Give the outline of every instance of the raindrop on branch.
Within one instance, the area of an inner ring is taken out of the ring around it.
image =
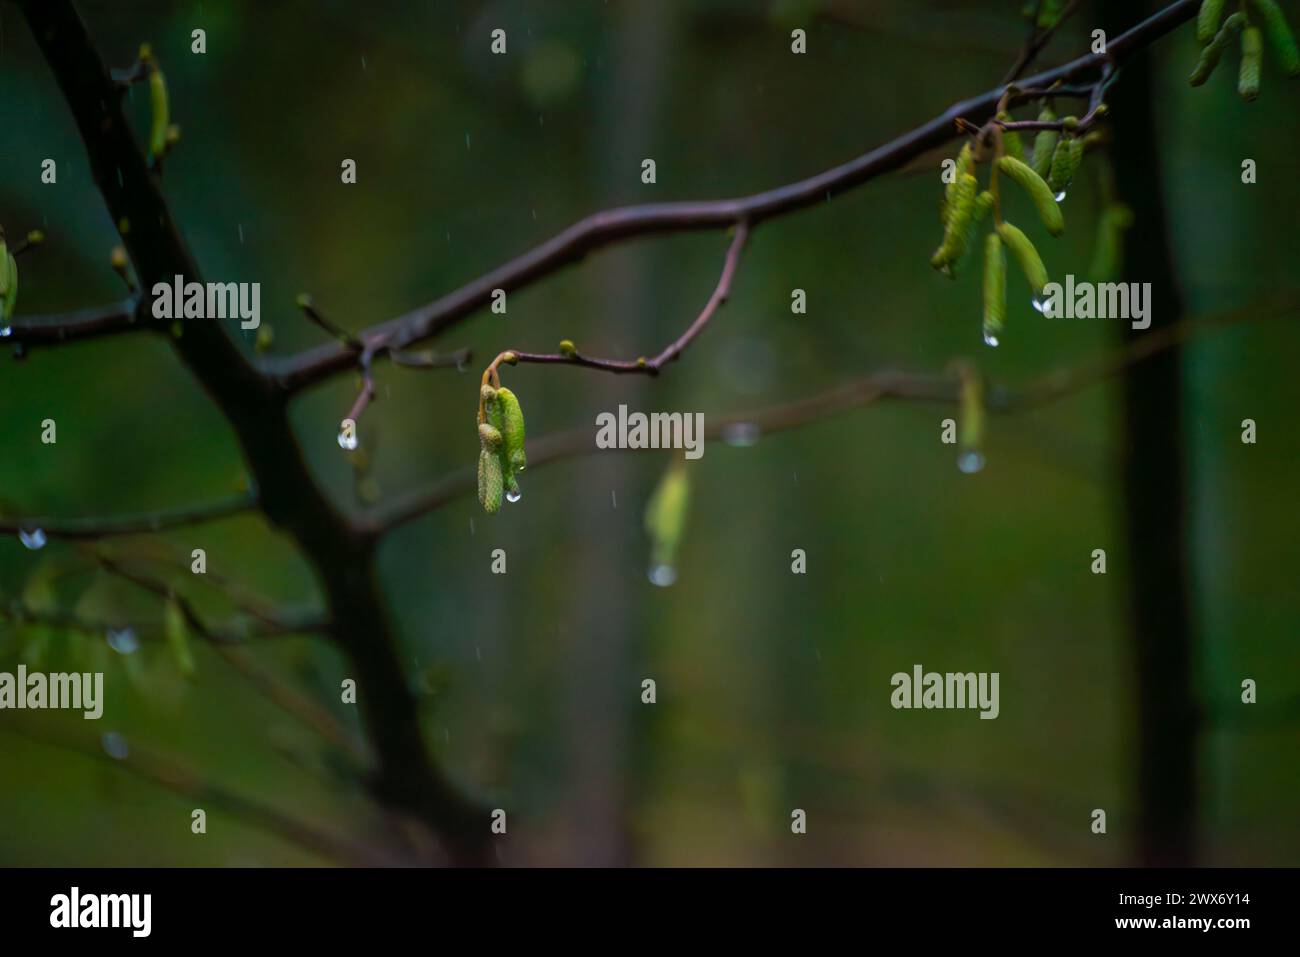
[[[107,643],[115,651],[123,655],[135,653],[139,646],[139,642],[133,628],[128,627],[119,629],[109,629],[106,634]]]
[[[30,550],[38,550],[44,547],[47,541],[46,533],[41,528],[35,528],[31,529],[20,529],[18,533],[20,542]]]
[[[675,567],[671,565],[662,563],[653,565],[650,569],[648,575],[649,581],[656,586],[661,587],[668,587],[674,584],[677,579],[677,573]]]
[[[967,474],[973,474],[982,470],[985,463],[985,457],[977,450],[967,450],[960,453],[957,463],[960,472]]]
[[[755,445],[759,439],[761,432],[760,427],[754,422],[740,422],[726,425],[722,430],[721,437],[726,444],[735,447],[749,447]]]
[[[129,748],[126,738],[118,732],[108,732],[102,735],[101,742],[104,751],[111,757],[118,760],[125,760],[129,755]]]

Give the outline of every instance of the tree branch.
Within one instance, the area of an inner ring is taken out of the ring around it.
[[[95,338],[148,328],[137,321],[138,300],[135,296],[116,303],[59,314],[16,316],[11,319],[9,332],[3,340],[22,346],[47,346]]]
[[[255,510],[259,505],[257,495],[249,493],[222,502],[124,517],[75,519],[0,517],[0,533],[17,534],[42,532],[42,539],[55,539],[85,541],[118,536],[160,532],[214,521]]]
[[[728,297],[735,272],[748,235],[748,225],[743,221],[737,225],[734,237],[727,252],[721,274],[713,292],[698,316],[682,334],[651,359],[642,357],[631,361],[600,358],[584,355],[575,349],[554,354],[540,354],[511,349],[501,354],[491,368],[503,361],[512,363],[568,364],[615,373],[641,373],[656,377],[666,364],[677,359],[701,332]]]
[[[853,160],[803,180],[742,198],[694,202],[670,202],[623,207],[596,213],[505,264],[433,302],[356,334],[356,338],[374,348],[375,355],[406,347],[438,334],[489,302],[494,289],[517,290],[585,256],[589,252],[635,236],[728,228],[746,221],[751,229],[764,221],[813,205],[900,167],[955,137],[959,117],[978,125],[992,117],[1005,90],[1001,87],[958,103],[925,124]],[[1024,80],[1024,87],[1044,88],[1094,72],[1111,62],[1118,63],[1194,16],[1200,0],[1179,0],[1110,41],[1106,54],[1090,54]],[[332,342],[288,358],[265,363],[264,368],[286,392],[293,393],[356,364],[356,351]]]
[[[373,542],[360,535],[315,479],[292,430],[283,390],[247,358],[217,321],[187,323],[185,335],[170,341],[175,351],[214,401],[234,431],[257,486],[260,505],[268,520],[289,534],[314,570],[335,627],[331,635],[347,655],[359,688],[358,705],[378,762],[367,785],[379,800],[417,818],[437,834],[452,859],[459,863],[485,863],[491,836],[485,811],[462,795],[434,764],[423,739],[418,706],[408,684],[386,606],[376,578]],[[119,92],[70,0],[19,0],[23,14],[66,99],[86,148],[94,178],[131,258],[141,289],[179,277],[200,282],[200,272],[163,198],[157,171],[149,169],[123,112]]]
[[[1193,336],[1251,320],[1291,317],[1300,306],[1300,293],[1291,293],[1209,319],[1183,321],[1142,338],[1094,362],[1073,369],[1049,373],[1018,389],[994,386],[986,390],[985,408],[991,413],[1016,414],[1056,402],[1114,376],[1133,365],[1184,342]],[[717,439],[737,427],[752,428],[765,435],[792,429],[886,399],[956,404],[961,400],[960,376],[910,373],[894,370],[882,371],[797,401],[709,419],[704,430],[705,439]],[[476,486],[476,470],[466,467],[447,474],[428,487],[372,509],[365,518],[366,534],[379,537],[473,491]],[[529,471],[547,464],[597,451],[591,429],[582,428],[549,435],[528,444]]]

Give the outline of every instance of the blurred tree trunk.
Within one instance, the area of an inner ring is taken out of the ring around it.
[[[1127,539],[1132,638],[1137,694],[1137,829],[1133,851],[1137,864],[1175,866],[1192,864],[1196,853],[1198,715],[1194,699],[1194,637],[1190,609],[1188,507],[1183,412],[1185,398],[1181,348],[1170,348],[1132,367],[1123,380],[1123,419],[1122,468]],[[1117,192],[1134,211],[1136,221],[1126,237],[1123,280],[1151,284],[1151,328],[1142,332],[1125,323],[1122,334],[1127,342],[1176,323],[1181,318],[1182,305],[1168,232],[1161,167],[1157,94],[1152,76],[1159,63],[1154,55],[1130,58],[1111,93]],[[1110,37],[1164,5],[1150,0],[1102,0],[1101,21]]]
[[[590,490],[575,519],[582,532],[581,563],[574,578],[581,583],[582,601],[576,604],[576,640],[569,650],[571,664],[565,740],[569,741],[567,815],[576,825],[567,843],[575,864],[587,866],[623,866],[632,863],[633,852],[628,823],[632,709],[639,706],[639,682],[631,672],[636,644],[643,630],[628,570],[644,563],[637,521],[629,521],[628,510],[636,511],[636,501],[626,491],[647,460],[635,456],[603,455],[593,460],[583,479]],[[641,156],[654,156],[658,114],[655,97],[662,88],[671,32],[669,12],[648,3],[621,8],[613,18],[594,143],[598,190],[593,209],[626,203],[629,183],[639,182]],[[591,271],[592,301],[605,305],[596,314],[617,319],[616,339],[624,350],[637,348],[652,317],[654,287],[646,248],[631,257],[612,258]],[[590,375],[583,384],[601,410],[615,410],[620,402],[636,408],[647,387],[640,377]]]

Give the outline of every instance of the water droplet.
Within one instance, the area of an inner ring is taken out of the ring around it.
[[[118,732],[107,732],[101,736],[101,743],[104,750],[110,757],[119,760],[123,760],[129,756],[129,748],[126,738]]]
[[[760,428],[756,423],[748,422],[728,424],[724,427],[721,434],[722,439],[729,445],[735,447],[750,447],[758,442],[761,432]]]
[[[1031,300],[1031,304],[1034,309],[1040,313],[1045,315],[1049,315],[1047,307],[1050,300],[1039,293],[1033,296]]]
[[[21,543],[30,550],[38,550],[44,547],[47,541],[46,533],[41,528],[35,528],[31,529],[19,529],[19,538]]]
[[[9,337],[12,333],[12,327],[8,322],[0,323],[0,337]]]
[[[674,584],[677,578],[676,568],[671,565],[663,563],[659,563],[652,566],[649,571],[648,576],[651,583],[659,587],[668,587]]]
[[[133,628],[127,627],[120,629],[109,629],[106,634],[107,642],[112,649],[121,654],[130,654],[139,649],[139,642]]]
[[[472,536],[475,535],[475,523],[473,517],[470,520],[470,532]]]
[[[617,502],[616,497],[615,490],[611,489],[611,500],[612,506],[615,510],[617,507]]]
[[[979,472],[984,467],[985,459],[983,455],[977,450],[967,450],[960,453],[958,460],[958,467],[960,471],[966,474],[973,474]]]
[[[999,339],[991,333],[986,331],[983,335],[983,339],[986,344],[991,347],[997,347],[999,344]]]
[[[238,234],[240,243],[244,245],[244,234],[242,224],[238,224]]]
[[[1056,194],[1054,198],[1058,204],[1062,202],[1066,197],[1066,193],[1063,189],[1062,191]]]
[[[522,492],[516,489],[514,490],[508,490],[506,493],[506,500],[511,503],[515,503],[521,500],[522,496]]]
[[[338,435],[338,445],[345,450],[355,450],[358,446],[358,440],[356,434],[347,430],[341,430]]]

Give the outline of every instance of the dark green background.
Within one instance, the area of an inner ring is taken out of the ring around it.
[[[668,456],[654,452],[579,458],[524,474],[524,500],[491,519],[466,497],[392,535],[381,566],[433,751],[464,788],[511,812],[502,858],[510,863],[1124,864],[1134,839],[1133,698],[1117,442],[1123,409],[1113,382],[1032,413],[990,420],[984,472],[963,476],[939,435],[944,406],[884,404],[735,449],[714,441],[690,468],[694,494],[676,587],[650,586],[641,510]],[[741,195],[804,177],[855,156],[998,82],[1025,35],[1017,3],[628,3],[210,3],[81,3],[105,61],[126,67],[146,39],[162,61],[183,140],[165,167],[165,191],[208,280],[261,282],[263,318],[283,354],[323,341],[292,307],[301,290],[353,330],[437,297],[598,209],[628,203]],[[763,227],[752,237],[729,304],[685,358],[656,381],[537,366],[506,370],[535,435],[587,425],[616,407],[725,413],[795,399],[885,367],[941,373],[955,356],[972,356],[994,381],[1014,385],[1107,353],[1122,333],[1117,321],[1046,322],[1014,298],[1002,349],[981,345],[978,269],[949,284],[927,266],[938,236],[939,157]],[[1282,318],[1206,334],[1186,349],[1188,475],[1200,699],[1209,712],[1201,743],[1201,861],[1217,864],[1294,864],[1300,851],[1296,543],[1296,327]],[[316,736],[260,698],[205,647],[189,684],[156,642],[125,658],[93,636],[60,633],[38,648],[29,633],[0,621],[0,666],[105,669],[108,705],[99,723],[61,714],[0,714],[0,864],[284,864],[322,861],[211,806],[207,836],[190,835],[190,801],[36,738],[59,731],[91,743],[108,730],[181,757],[226,786],[362,839],[381,832],[379,816]],[[44,351],[0,365],[0,508],[13,515],[115,515],[222,498],[239,486],[245,471],[225,424],[160,339],[128,336]],[[501,348],[549,351],[564,336],[597,355],[654,353],[691,321],[714,285],[726,239],[713,233],[628,242],[509,297],[508,315],[477,314],[434,344],[476,352],[465,373],[379,367],[379,398],[360,423],[383,497],[417,487],[474,460],[477,371]],[[1159,133],[1178,267],[1190,314],[1210,317],[1294,290],[1300,87],[1267,67],[1260,101],[1238,101],[1228,66],[1200,91],[1186,87],[1195,43],[1188,25],[1154,48],[1163,106]],[[19,315],[101,304],[123,295],[107,259],[116,240],[70,116],[16,9],[0,3],[0,218],[12,238],[40,226],[50,239],[22,260]],[[286,606],[317,605],[314,581],[291,547],[252,517],[166,535],[182,553],[205,547],[210,569]],[[889,676],[918,662],[928,669],[1001,672],[1001,715],[891,710]],[[357,385],[346,375],[300,399],[293,413],[307,456],[341,501],[353,499],[353,473],[334,436]],[[352,721],[336,692],[347,665],[321,640],[294,637],[258,648],[257,659]],[[1065,202],[1068,234],[1041,247],[1053,276],[1086,272],[1098,205],[1094,160]],[[157,621],[158,604],[129,587],[77,573],[61,579],[60,608]],[[44,563],[73,560],[68,544],[33,552],[0,541],[0,601],[14,600]],[[1051,65],[1086,49],[1087,13],[1064,30],[1042,61]],[[219,594],[184,582],[216,620],[225,613]],[[149,98],[135,87],[131,108],[144,137]],[[789,29],[807,26],[809,54],[790,54]],[[1237,703],[1244,677],[1259,682],[1260,705]],[[488,54],[493,28],[508,30],[508,55]],[[358,161],[358,185],[339,184],[341,159]],[[642,678],[658,680],[659,704],[639,703]],[[1089,574],[1092,549],[1108,550],[1109,574]],[[1089,813],[1108,809],[1109,834],[1090,834]],[[793,807],[808,811],[808,835],[789,834]],[[808,291],[808,315],[790,314],[791,289]],[[489,574],[494,547],[507,549],[508,575]],[[791,549],[807,550],[808,575],[790,574]],[[39,443],[43,418],[58,421],[58,445]],[[58,185],[38,181],[43,158],[58,161]],[[1259,444],[1242,445],[1239,422],[1256,419]],[[207,55],[189,53],[194,27],[207,29]],[[640,183],[642,158],[657,160],[658,184]],[[1258,161],[1258,184],[1239,181],[1245,157]]]

